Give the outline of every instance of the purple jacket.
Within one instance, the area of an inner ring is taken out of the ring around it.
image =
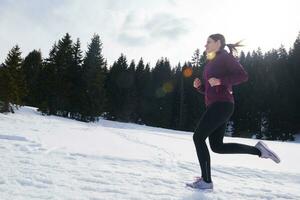
[[[237,85],[248,80],[248,75],[240,63],[235,59],[233,55],[229,54],[226,50],[221,50],[217,53],[215,58],[207,63],[204,68],[203,77],[204,83],[197,90],[201,93],[205,95],[205,102],[206,106],[208,106],[215,102],[219,101],[223,101],[230,102],[234,103],[234,100],[232,88],[233,85]],[[221,85],[211,87],[208,81],[211,77],[217,78],[221,80]]]

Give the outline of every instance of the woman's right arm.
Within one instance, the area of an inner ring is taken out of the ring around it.
[[[205,88],[203,84],[202,84],[200,79],[199,78],[195,78],[194,81],[193,85],[196,89],[197,91],[203,94],[205,94]]]

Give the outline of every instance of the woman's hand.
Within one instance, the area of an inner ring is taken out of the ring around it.
[[[209,84],[213,87],[214,86],[221,85],[221,83],[220,79],[218,79],[213,77],[208,80]]]
[[[199,78],[195,78],[193,84],[193,85],[197,90],[201,85],[202,84],[200,79]]]

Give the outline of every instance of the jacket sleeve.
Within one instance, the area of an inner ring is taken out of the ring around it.
[[[221,83],[221,85],[237,85],[248,80],[248,74],[244,69],[242,65],[230,54],[229,53],[227,57],[226,55],[225,65],[227,73],[227,74],[222,77],[220,77]]]

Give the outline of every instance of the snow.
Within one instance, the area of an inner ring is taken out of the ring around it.
[[[148,199],[160,200],[165,199],[195,200],[202,199],[300,199],[300,140],[292,142],[265,141],[282,159],[281,163],[277,164],[270,160],[263,159],[250,155],[228,155],[211,153],[212,169],[212,178],[214,182],[214,190],[203,192],[186,188],[184,183],[193,181],[193,177],[201,175],[192,138],[193,132],[177,131],[127,123],[115,122],[102,119],[95,123],[85,123],[54,116],[44,116],[31,107],[22,107],[13,114],[0,114],[0,200],[48,199],[61,200],[96,200],[135,199],[139,200]],[[225,142],[237,142],[251,145],[255,145],[258,140],[225,137]]]

